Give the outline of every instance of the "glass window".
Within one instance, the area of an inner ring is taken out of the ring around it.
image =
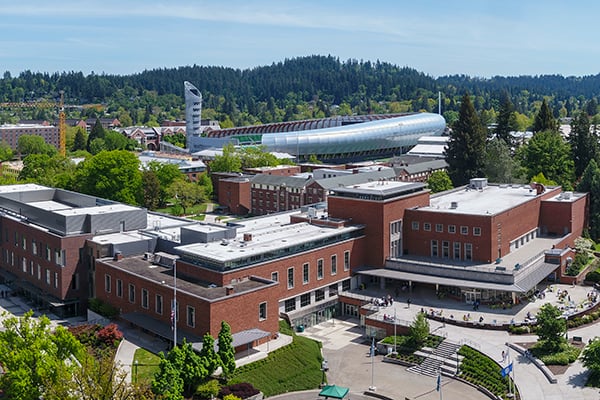
[[[122,298],[123,296],[123,284],[121,279],[117,279],[116,284],[116,292],[117,296]]]
[[[466,235],[468,234],[468,230],[469,230],[467,226],[462,226],[460,227],[461,233],[462,235]]]
[[[111,291],[111,276],[107,274],[105,274],[105,291],[108,293],[112,292]]]
[[[59,284],[59,277],[58,272],[54,272],[54,288],[58,288]]]
[[[476,236],[481,236],[481,228],[479,227],[474,227],[473,230],[473,235]]]
[[[449,242],[447,241],[442,241],[442,257],[445,258],[449,258]]]
[[[331,258],[331,275],[336,275],[337,273],[337,255],[332,255]]]
[[[336,283],[329,286],[329,297],[334,297],[338,295],[338,284]]]
[[[348,271],[350,268],[350,251],[345,251],[344,254],[344,271]]]
[[[267,303],[265,302],[263,302],[259,304],[259,320],[262,321],[267,319]]]
[[[304,263],[303,266],[303,284],[308,284],[309,282],[309,263]]]
[[[443,232],[443,224],[436,224],[435,227],[436,232]]]
[[[195,327],[195,308],[191,306],[187,306],[186,318],[187,324],[190,327]]]
[[[134,303],[135,301],[135,287],[133,284],[129,284],[128,287],[129,298],[129,302]]]
[[[424,230],[427,231],[431,231],[431,224],[426,222],[426,223],[423,224]]]
[[[163,299],[162,295],[157,294],[155,297],[155,312],[158,314],[162,315],[163,311]]]
[[[306,294],[302,294],[301,297],[300,301],[301,303],[301,307],[303,307],[307,306],[311,304],[311,297],[310,293],[304,293]]]
[[[325,296],[325,291],[322,289],[319,289],[315,290],[315,301],[320,301],[324,300]]]
[[[274,272],[272,272],[271,276],[271,280],[278,282],[279,281],[278,276],[278,272],[276,271]]]
[[[472,259],[472,244],[470,243],[465,243],[465,250],[464,259],[467,261],[471,261]]]
[[[46,269],[46,284],[49,285],[51,284],[51,271],[48,269]]]
[[[285,311],[288,312],[294,311],[296,308],[296,299],[294,298],[290,299],[285,300]]]
[[[438,257],[438,241],[436,240],[431,240],[431,257]]]
[[[419,230],[419,222],[417,221],[413,221],[412,224],[412,230]]]
[[[142,306],[143,308],[148,309],[149,305],[148,294],[148,290],[143,288],[141,292],[142,299],[141,297]]]
[[[42,271],[40,264],[37,264],[37,279],[40,280],[41,280],[41,269]]]
[[[448,225],[448,233],[450,233],[454,234],[456,231],[456,226],[454,225]]]
[[[324,261],[323,259],[318,259],[317,262],[317,279],[323,279],[323,275],[324,273],[323,269]]]
[[[35,240],[32,240],[32,253],[35,255],[37,255],[37,244]]]
[[[294,287],[294,267],[290,267],[287,272],[288,278],[287,276],[288,284],[288,289],[290,289]]]
[[[461,259],[461,243],[459,242],[455,242],[453,243],[454,249],[454,255],[453,253],[454,259],[459,260]]]
[[[350,290],[351,284],[351,280],[349,279],[345,279],[347,280],[342,281],[342,291],[346,291]]]

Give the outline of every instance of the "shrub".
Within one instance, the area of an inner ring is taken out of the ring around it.
[[[68,327],[69,332],[70,332],[76,337],[78,341],[85,345],[85,346],[94,347],[98,344],[97,332],[101,329],[101,326],[97,324],[82,324],[77,326],[72,327]]]
[[[227,395],[233,395],[241,399],[245,399],[249,397],[253,396],[259,393],[259,390],[255,388],[252,384],[245,382],[241,382],[243,383],[238,383],[227,386],[221,388],[219,392],[219,397],[221,397],[225,400]]]
[[[99,341],[109,347],[114,346],[115,348],[122,339],[124,335],[120,332],[117,325],[112,323],[97,331],[96,335]]]
[[[212,379],[198,386],[195,394],[195,398],[197,397],[201,399],[211,399],[219,394],[220,388],[219,382],[215,379]]]
[[[110,319],[114,318],[119,315],[119,310],[111,305],[102,301],[102,300],[95,298],[91,298],[89,301],[89,308],[93,311],[105,317]]]
[[[585,280],[591,282],[597,283],[600,282],[600,272],[599,270],[595,270],[586,274]]]

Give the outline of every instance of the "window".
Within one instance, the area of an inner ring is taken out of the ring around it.
[[[320,301],[324,300],[325,296],[325,291],[322,289],[319,289],[315,290],[315,301]]]
[[[343,281],[342,282],[342,291],[346,291],[350,290],[351,286],[351,279],[347,279]]]
[[[443,232],[443,224],[436,224],[435,227],[436,232]]]
[[[54,288],[58,288],[59,284],[59,279],[58,272],[54,272]]]
[[[25,251],[27,248],[27,241],[25,236],[22,236],[22,247]]]
[[[336,275],[337,273],[337,255],[332,255],[331,258],[331,275]]]
[[[195,327],[195,308],[191,306],[187,306],[186,317],[187,325],[190,327]]]
[[[35,240],[32,240],[32,253],[35,255],[37,255],[37,244]]]
[[[146,309],[150,308],[149,307],[148,292],[148,290],[143,288],[141,292],[141,297],[142,307]]]
[[[158,293],[155,297],[155,312],[158,314],[162,315],[163,313],[163,299],[162,295],[158,295]]]
[[[304,265],[303,263],[303,284],[308,284],[309,282],[309,263],[305,263]]]
[[[390,234],[392,235],[401,233],[402,225],[402,220],[398,220],[390,223]],[[415,228],[414,224],[416,223],[417,225],[416,230],[418,230],[418,228],[419,222],[417,221],[412,224],[413,230],[415,230]]]
[[[134,303],[135,301],[135,287],[133,284],[129,284],[128,286],[129,302]]]
[[[454,249],[454,253],[453,255],[455,260],[460,260],[461,256],[461,243],[459,242],[455,242],[453,243]]]
[[[417,221],[413,221],[412,224],[412,230],[419,230],[419,222]]]
[[[437,257],[438,255],[438,241],[436,240],[431,240],[431,257]]]
[[[481,228],[479,227],[474,227],[473,230],[473,235],[476,236],[481,236]]]
[[[122,298],[123,296],[123,286],[122,281],[121,279],[117,279],[116,282],[116,292],[117,296]]]
[[[54,254],[55,259],[55,263],[58,265],[64,266],[64,260],[65,250],[55,249]]]
[[[336,283],[329,286],[329,297],[334,297],[338,295],[338,284]]]
[[[452,234],[456,233],[456,226],[454,225],[448,225],[448,233],[452,233]]]
[[[51,284],[51,273],[49,269],[46,269],[46,284],[49,285]]]
[[[40,280],[41,280],[41,268],[40,264],[37,264],[37,279]]]
[[[285,311],[288,312],[294,311],[296,308],[296,298],[292,298],[292,299],[285,300]]]
[[[429,223],[424,223],[423,225],[423,229],[426,231],[431,231],[431,224]]]
[[[465,243],[465,250],[464,259],[467,261],[471,261],[472,259],[472,244],[470,243]]]
[[[442,257],[445,258],[449,258],[449,242],[447,241],[442,241]]]
[[[294,267],[290,267],[289,269],[288,267],[287,273],[288,289],[292,289],[294,286]]]
[[[345,251],[344,254],[344,271],[348,271],[350,268],[350,251]]]
[[[318,259],[317,262],[317,278],[318,280],[323,279],[323,275],[324,273],[323,268],[324,260],[322,259]]]
[[[27,260],[24,256],[22,259],[22,271],[26,273],[27,271]]]
[[[468,234],[468,230],[469,230],[467,226],[461,226],[460,229],[460,231],[462,235],[466,235]]]
[[[47,244],[46,246],[45,253],[45,257],[47,261],[51,261],[51,250],[49,246]]]
[[[277,271],[273,272],[272,272],[271,276],[271,280],[274,281],[279,282],[278,273]]]
[[[259,320],[262,321],[267,319],[267,303],[265,302],[263,302],[259,304]]]
[[[111,276],[107,274],[105,274],[105,291],[108,293],[112,292],[111,291]]]
[[[310,293],[304,293],[306,294],[302,294],[300,299],[301,305],[302,308],[311,304],[311,297]]]

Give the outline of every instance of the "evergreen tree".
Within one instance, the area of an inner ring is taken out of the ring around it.
[[[104,139],[105,135],[105,131],[99,119],[96,119],[96,121],[90,132],[90,133],[88,137],[86,148],[87,151],[91,152],[91,146],[92,142],[96,139]]]
[[[504,91],[501,98],[500,106],[496,120],[497,124],[495,130],[496,137],[502,140],[510,147],[514,146],[514,142],[511,133],[513,131],[517,131],[518,129],[514,106],[511,101],[508,92]]]
[[[160,183],[157,177],[155,172],[151,170],[145,170],[142,172],[143,206],[150,210],[154,210],[158,208],[160,201],[161,192]]]
[[[581,111],[576,114],[571,123],[571,132],[568,139],[571,147],[571,152],[574,163],[576,178],[580,177],[587,166],[592,159],[598,162],[600,159],[598,140],[595,134],[590,131],[590,121],[588,115],[583,111]]]
[[[202,348],[200,352],[200,356],[203,362],[205,368],[207,372],[208,376],[211,376],[219,366],[219,358],[215,351],[215,342],[213,337],[208,333],[206,333],[203,338]]]
[[[223,372],[223,375],[226,377],[230,376],[236,368],[235,359],[235,350],[232,343],[233,341],[230,325],[226,321],[222,321],[220,330],[218,336],[218,355]]]
[[[486,155],[484,171],[486,176],[490,182],[499,183],[512,183],[514,175],[516,171],[516,164],[511,156],[511,152],[508,144],[500,138],[494,138],[487,143],[486,148]]]
[[[463,96],[460,108],[459,117],[450,134],[450,138],[445,154],[448,165],[448,173],[455,187],[466,184],[471,178],[482,177],[485,160],[485,154],[486,134],[484,129],[481,124],[468,93]]]
[[[577,187],[577,191],[589,193],[589,224],[588,231],[591,238],[596,241],[600,238],[600,169],[596,161],[592,159],[586,168]]]
[[[446,171],[434,171],[430,176],[427,181],[427,185],[429,189],[430,189],[432,193],[436,193],[452,189],[452,182]]]
[[[78,127],[76,132],[72,149],[72,151],[85,150],[86,150],[87,141],[85,137],[85,134],[82,128]]]
[[[558,126],[551,109],[546,100],[544,99],[541,106],[539,111],[536,115],[534,121],[533,128],[534,134],[544,131],[556,131]]]
[[[564,189],[568,190],[572,188],[573,177],[574,173],[574,167],[569,144],[564,140],[559,132],[555,130],[553,131],[544,131],[536,133],[527,144],[521,147],[518,152],[518,157],[526,171],[528,179],[542,172],[547,179],[554,181]]]

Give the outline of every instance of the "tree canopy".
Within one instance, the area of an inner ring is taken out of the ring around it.
[[[537,314],[537,333],[539,340],[543,342],[543,347],[550,349],[557,349],[566,341],[565,336],[567,327],[566,320],[562,316],[562,312],[556,307],[548,303],[541,307]]]
[[[230,376],[235,370],[236,366],[235,359],[235,350],[233,346],[233,338],[231,332],[231,326],[225,321],[221,321],[221,328],[218,335],[218,350],[217,354],[219,358],[220,362],[220,366],[222,367],[223,375],[226,377]]]
[[[539,112],[535,116],[533,125],[533,129],[534,133],[545,131],[556,131],[558,127],[557,122],[554,117],[552,111],[549,106],[545,98],[544,98],[541,105]]]

